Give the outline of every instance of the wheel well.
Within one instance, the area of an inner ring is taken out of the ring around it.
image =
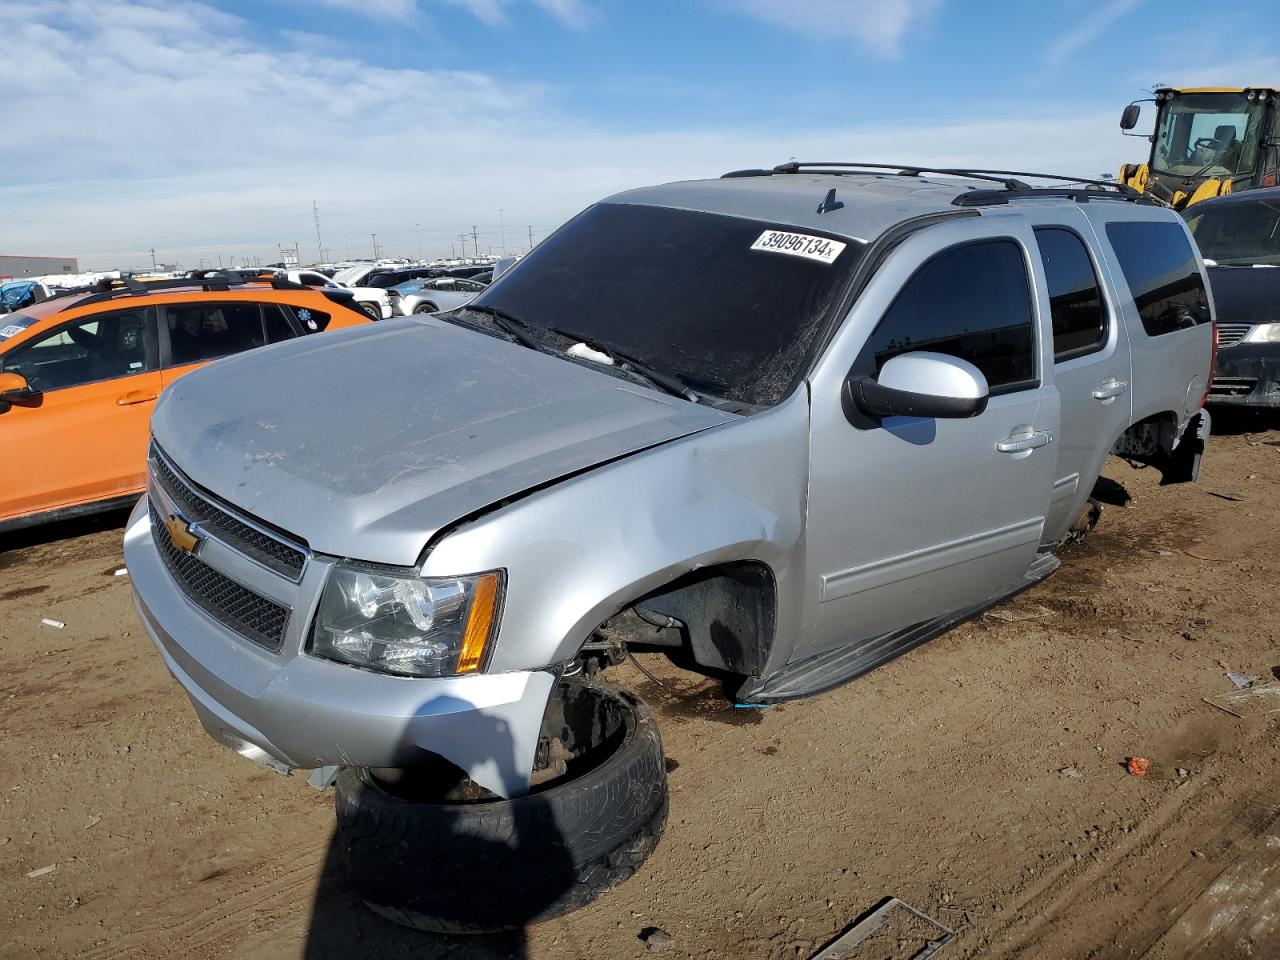
[[[775,634],[777,594],[774,574],[766,564],[758,561],[737,561],[707,567],[691,572],[633,601],[626,609],[662,633],[678,630],[695,663],[702,667],[742,675],[758,675],[766,660]]]
[[[1112,452],[1136,466],[1154,466],[1162,473],[1161,485],[1194,480],[1208,428],[1208,415],[1203,409],[1196,416],[1191,418],[1180,432],[1178,415],[1170,410],[1148,416],[1127,428],[1116,441]]]

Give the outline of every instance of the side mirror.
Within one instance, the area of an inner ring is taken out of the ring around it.
[[[15,401],[30,397],[34,392],[29,385],[25,377],[18,373],[9,372],[0,374],[0,401]]]
[[[1120,122],[1120,128],[1124,131],[1132,130],[1136,126],[1140,113],[1140,105],[1136,103],[1131,103],[1123,110]]]
[[[982,372],[971,363],[953,356],[931,352],[919,351],[899,355],[886,362],[878,376],[852,376],[846,379],[841,397],[846,417],[853,423],[858,412],[876,418],[907,416],[930,418],[965,418],[978,416],[986,409],[990,389]]]

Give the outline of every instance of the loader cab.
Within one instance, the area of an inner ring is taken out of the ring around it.
[[[1152,99],[1156,114],[1148,160],[1143,165],[1124,164],[1119,179],[1138,190],[1148,192],[1179,209],[1212,196],[1276,184],[1280,129],[1276,123],[1278,89],[1262,87],[1242,88],[1159,88]],[[1121,127],[1126,133],[1136,127],[1142,107],[1135,101],[1122,114]]]

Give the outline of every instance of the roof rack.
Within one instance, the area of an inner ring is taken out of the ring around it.
[[[1000,189],[966,189],[951,202],[957,206],[977,206],[1008,203],[1012,197],[1061,197],[1083,202],[1093,199],[1109,199],[1153,205],[1165,205],[1159,199],[1137,191],[1125,184],[1114,181],[1047,173],[976,168],[965,168],[854,162],[805,162],[791,161],[766,170],[755,169],[731,171],[724,178],[782,175],[805,172],[824,173],[839,176],[849,174],[881,175],[890,171],[897,175],[916,177],[928,173],[992,182],[1000,185]],[[1021,178],[1054,181],[1065,186],[1035,187]]]
[[[138,296],[175,289],[198,288],[206,292],[226,292],[235,287],[244,287],[252,283],[264,284],[269,282],[271,288],[277,290],[309,290],[314,289],[278,276],[248,279],[219,274],[146,281],[142,281],[130,276],[112,279],[110,289],[100,289],[95,285],[60,291],[43,301],[80,296],[84,298],[76,301],[75,306],[82,306],[128,296]]]

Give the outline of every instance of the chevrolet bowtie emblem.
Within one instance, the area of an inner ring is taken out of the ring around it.
[[[173,514],[166,519],[165,525],[174,546],[182,552],[194,553],[201,539],[191,530],[191,526],[186,519],[177,514]]]

